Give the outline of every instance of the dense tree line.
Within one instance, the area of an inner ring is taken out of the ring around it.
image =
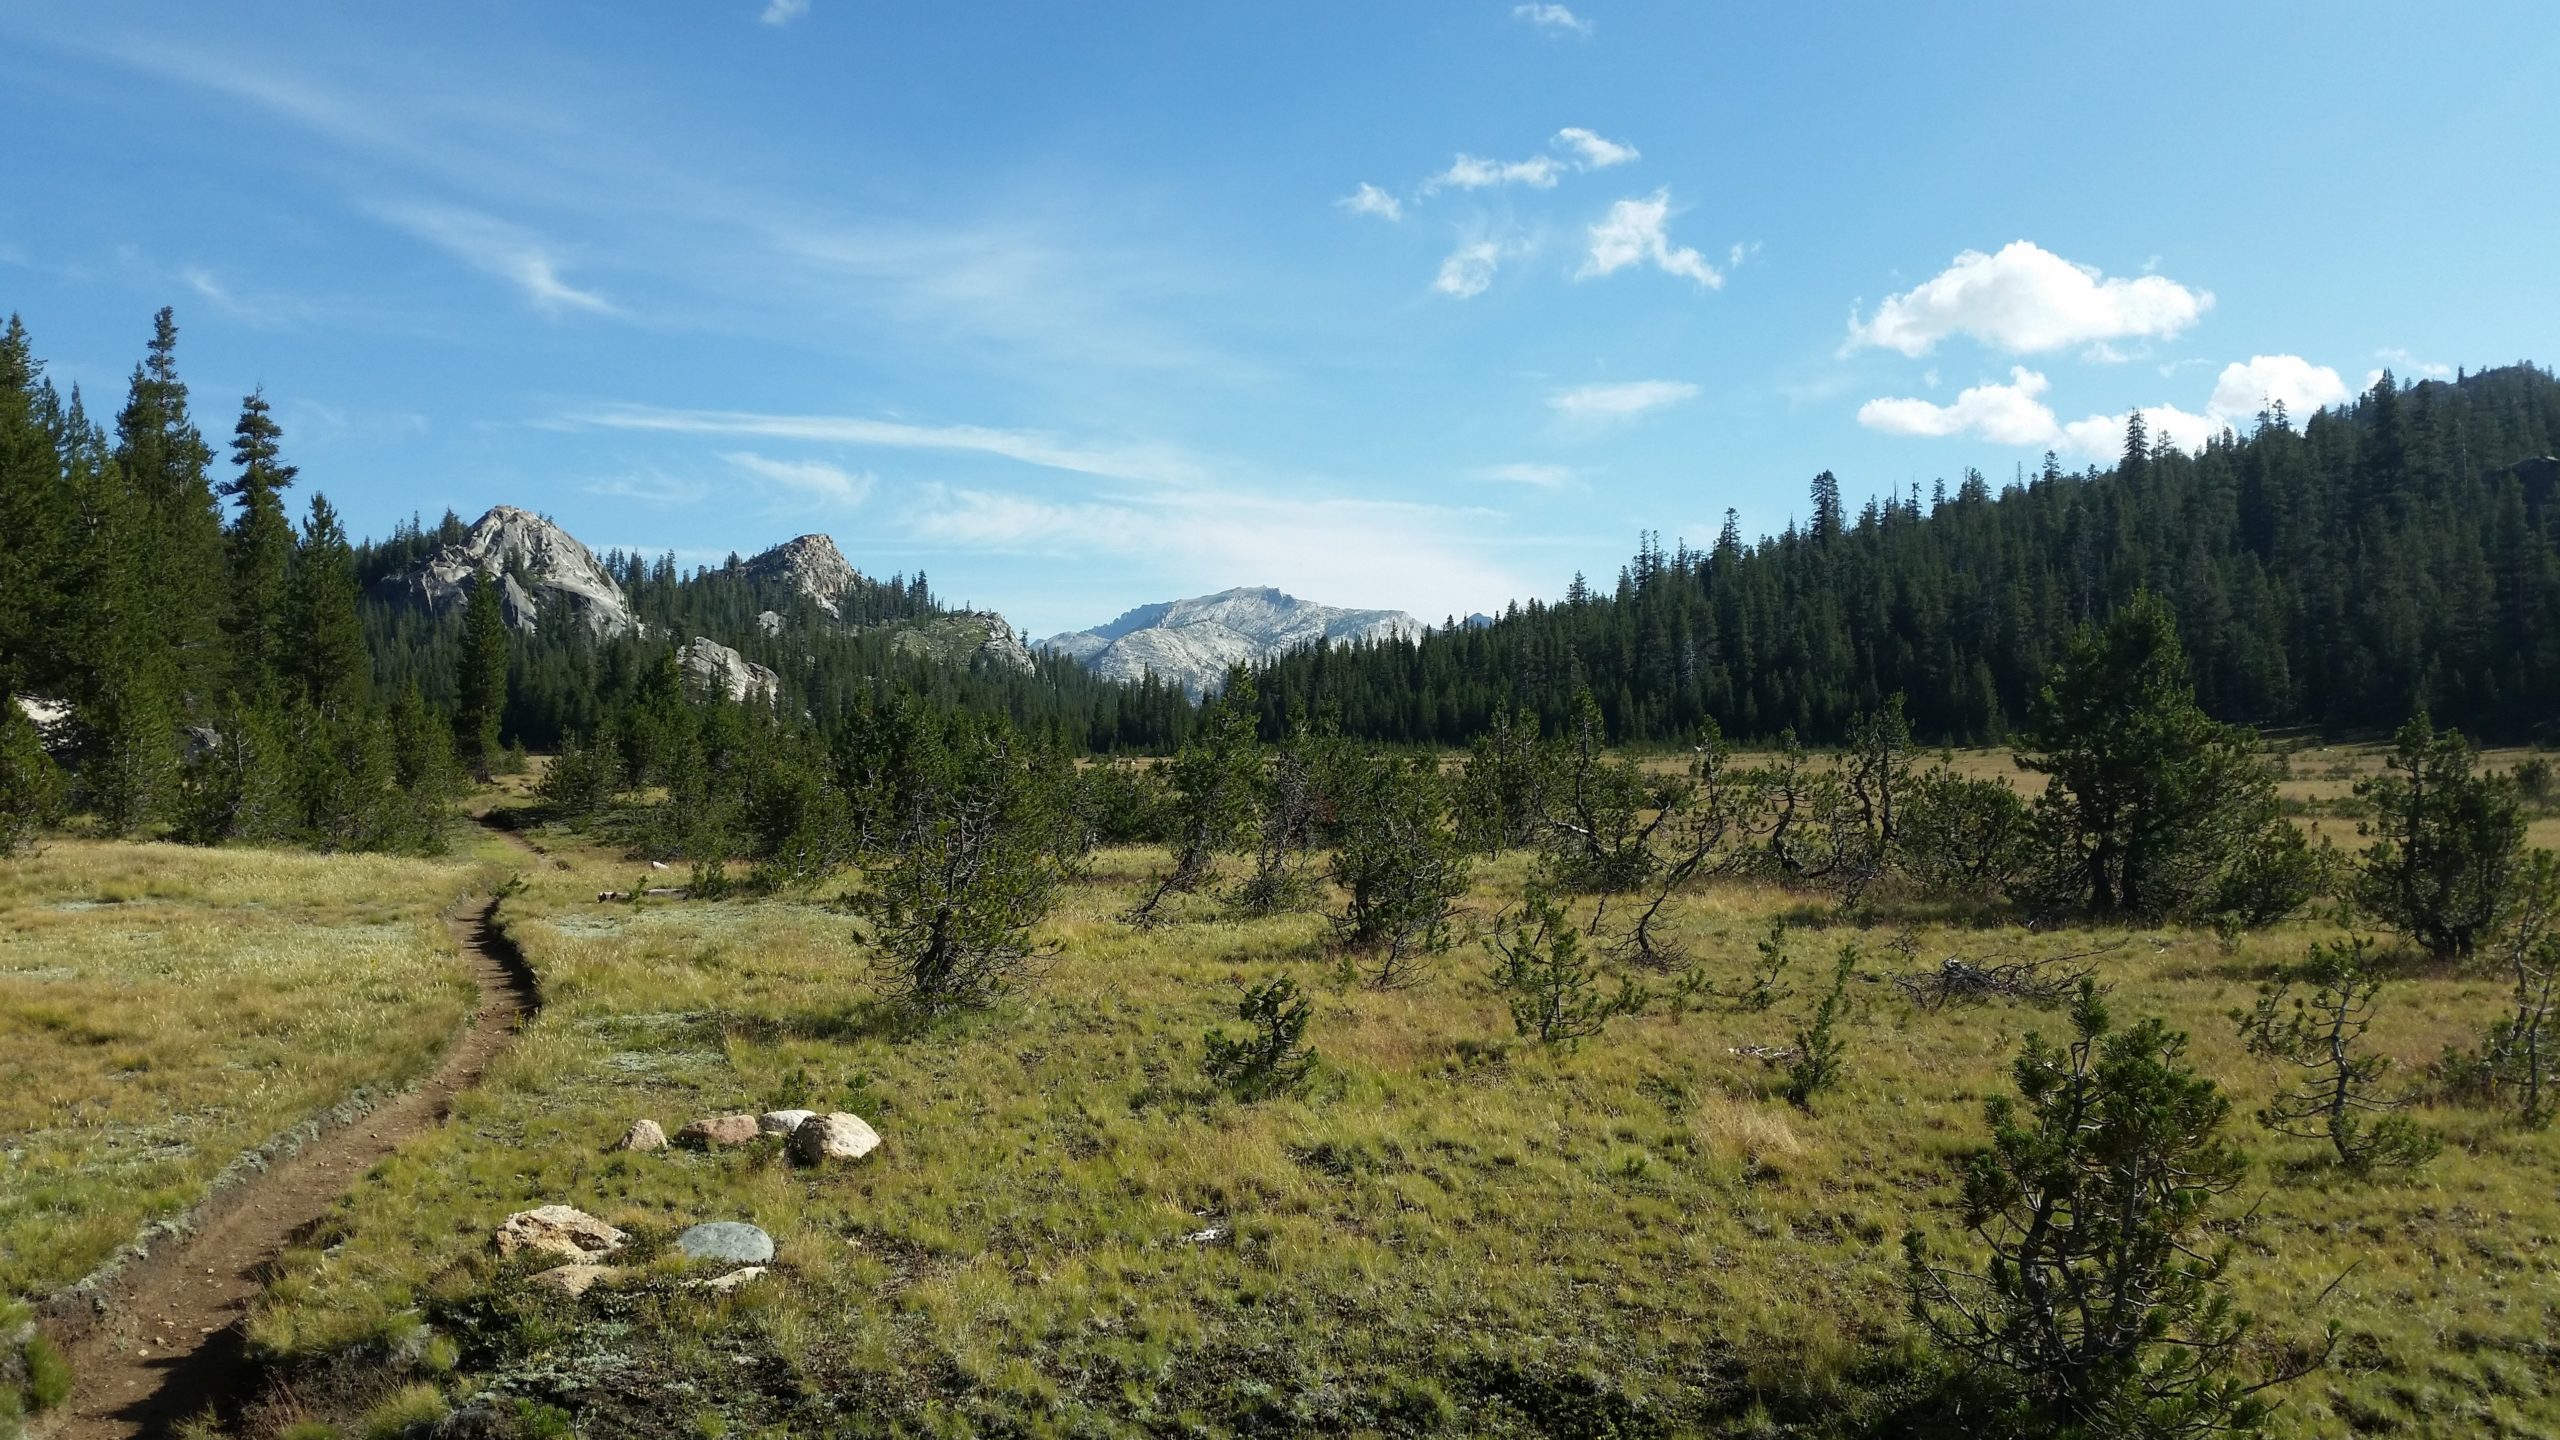
[[[952,616],[921,575],[859,580],[827,611],[779,578],[756,575],[733,554],[724,565],[681,570],[670,553],[652,560],[617,550],[599,558],[624,591],[640,632],[605,639],[566,617],[515,637],[509,658],[502,736],[508,743],[543,752],[595,727],[642,686],[657,660],[697,635],[716,640],[781,677],[779,704],[832,720],[909,693],[939,707],[1003,716],[1023,731],[1080,752],[1169,750],[1186,732],[1193,708],[1179,688],[1151,678],[1135,685],[1103,680],[1067,658],[1036,651],[1029,670],[921,650],[914,631]],[[466,524],[449,511],[434,528],[404,522],[387,540],[358,547],[355,563],[367,589],[364,622],[377,673],[387,685],[414,685],[435,706],[460,702],[466,637],[452,620],[375,589],[464,535]]]
[[[1835,477],[1816,478],[1809,522],[1747,545],[1731,515],[1712,549],[1664,548],[1649,534],[1608,593],[1576,580],[1562,602],[1516,604],[1490,625],[1288,656],[1259,670],[1263,735],[1276,736],[1292,708],[1338,713],[1346,733],[1402,743],[1463,744],[1523,706],[1551,734],[1568,721],[1577,692],[1594,692],[1614,741],[1674,742],[1710,718],[1736,738],[1841,739],[1851,719],[1903,693],[1914,728],[1927,739],[1983,743],[2017,734],[2077,626],[2105,619],[2146,590],[2172,606],[2205,711],[2222,721],[2386,732],[2419,706],[2477,736],[2545,734],[2560,706],[2560,458],[2560,381],[2521,365],[2404,388],[2387,375],[2355,403],[2296,421],[2273,407],[2245,438],[2228,431],[2194,454],[2150,442],[2137,416],[2116,466],[2066,474],[2052,459],[1999,491],[1972,470],[1951,490],[1883,497],[1847,514]]]
[[[92,420],[77,389],[63,396],[45,375],[24,326],[13,315],[0,336],[0,676],[0,747],[9,758],[4,788],[27,803],[20,816],[42,822],[70,803],[91,813],[108,834],[166,834],[206,842],[245,838],[361,849],[437,847],[453,782],[447,727],[410,688],[377,686],[364,642],[354,553],[328,500],[315,493],[298,528],[285,502],[297,472],[283,460],[282,433],[261,393],[245,397],[231,440],[228,473],[195,421],[176,364],[177,327],[165,308],[110,429]],[[18,699],[40,700],[50,732],[39,749]],[[64,775],[47,748],[72,762]]]

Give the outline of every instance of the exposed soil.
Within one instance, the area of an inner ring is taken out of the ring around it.
[[[105,1440],[168,1435],[182,1422],[212,1410],[228,1416],[245,1397],[252,1379],[245,1358],[244,1318],[285,1248],[313,1232],[340,1197],[406,1139],[443,1121],[456,1094],[474,1084],[539,1003],[534,978],[520,955],[492,923],[498,900],[484,897],[449,911],[445,920],[479,987],[479,1005],[462,1034],[423,1083],[313,1140],[288,1159],[223,1193],[198,1229],[136,1261],[116,1277],[101,1308],[48,1325],[70,1360],[75,1391],[36,1431],[49,1440]]]

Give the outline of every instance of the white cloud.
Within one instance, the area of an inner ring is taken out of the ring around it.
[[[2398,372],[2438,379],[2449,379],[2455,374],[2454,367],[2445,363],[2421,361],[2409,350],[2399,347],[2386,347],[2376,352],[2377,358],[2384,360]]]
[[[1561,3],[1522,3],[1514,6],[1511,14],[1540,28],[1568,32],[1586,36],[1592,32],[1592,23]]]
[[[2016,366],[2009,384],[1988,383],[1964,389],[1951,404],[1941,405],[1915,398],[1878,398],[1862,405],[1856,418],[1863,427],[1895,435],[1937,437],[1974,433],[2001,444],[2025,446],[2050,443],[2057,431],[2054,413],[2037,398],[2049,388],[2049,381],[2042,375]]]
[[[2092,460],[2108,460],[2120,453],[2130,413],[2100,414],[2062,423],[2041,398],[2051,386],[2046,376],[2021,366],[2012,368],[2008,383],[1989,382],[1964,389],[1949,405],[1904,397],[1871,399],[1859,408],[1857,420],[1866,428],[1889,434],[1937,438],[1969,435],[2003,446],[2046,449]],[[2169,405],[2139,407],[2155,444],[2164,442],[2190,452],[2201,448],[2231,423],[2219,414],[2197,414]]]
[[[1560,465],[1531,462],[1511,462],[1481,468],[1473,472],[1474,478],[1541,489],[1560,489],[1575,483],[1579,477],[1571,468]]]
[[[1724,276],[1696,249],[1672,244],[1665,229],[1671,201],[1666,188],[1647,198],[1615,201],[1604,220],[1589,227],[1589,254],[1575,278],[1608,275],[1628,266],[1649,262],[1666,273],[1689,278],[1708,288],[1721,288]]]
[[[1195,483],[1207,475],[1207,467],[1165,448],[1077,443],[1038,432],[971,425],[932,426],[855,417],[774,415],[754,412],[673,410],[642,406],[612,406],[567,414],[560,423],[638,432],[743,437],[900,449],[989,454],[1041,467],[1088,475],[1170,485]]]
[[[2221,371],[2207,406],[2208,414],[2235,426],[2250,422],[2261,409],[2280,401],[2297,423],[2323,407],[2347,402],[2353,396],[2334,368],[2315,365],[2296,355],[2257,355],[2245,362],[2232,362]]]
[[[1640,152],[1631,145],[1611,141],[1586,128],[1568,127],[1557,133],[1550,144],[1575,152],[1581,167],[1587,169],[1601,169],[1632,162],[1640,158]]]
[[[734,452],[721,455],[722,460],[775,487],[837,509],[852,509],[860,506],[874,488],[875,477],[868,473],[854,473],[824,462],[775,460],[752,452]]]
[[[550,314],[571,309],[602,314],[620,313],[602,294],[572,286],[559,274],[559,262],[546,247],[517,227],[484,214],[452,206],[425,204],[395,204],[375,207],[374,214],[480,270],[515,284],[538,309]]]
[[[1929,353],[1940,340],[1960,333],[2010,353],[2040,353],[2119,338],[2172,338],[2194,324],[2215,301],[2210,292],[2194,290],[2157,275],[2113,279],[2020,239],[1992,255],[1966,250],[1944,272],[1903,294],[1889,297],[1867,321],[1853,317],[1843,353],[1866,345],[1894,349],[1909,357]]]
[[[1515,162],[1495,161],[1463,153],[1456,156],[1450,168],[1425,180],[1422,188],[1427,194],[1444,188],[1477,189],[1519,184],[1541,189],[1554,188],[1562,171],[1562,164],[1550,156],[1535,156]]]
[[[1472,298],[1489,288],[1499,264],[1501,250],[1495,243],[1487,241],[1465,244],[1444,259],[1432,287],[1436,291],[1460,299]]]
[[[1393,223],[1402,220],[1402,203],[1397,197],[1373,184],[1362,182],[1351,195],[1342,198],[1335,203],[1355,215],[1376,215]]]
[[[760,17],[761,23],[770,26],[785,26],[803,17],[809,12],[811,0],[769,0]]]
[[[1553,392],[1546,401],[1550,409],[1571,422],[1600,423],[1631,419],[1648,412],[1690,400],[1701,392],[1694,383],[1664,380],[1645,380],[1587,384]]]
[[[582,487],[585,493],[608,498],[626,500],[661,508],[695,504],[709,494],[708,487],[699,481],[649,472],[619,476],[591,482]]]

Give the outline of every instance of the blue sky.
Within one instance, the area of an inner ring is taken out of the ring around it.
[[[1614,572],[1643,527],[1706,544],[1728,505],[1753,533],[1785,526],[1824,467],[1853,495],[2111,452],[2129,408],[2189,440],[2279,394],[2301,409],[2363,387],[2369,374],[2553,359],[2560,163],[2547,80],[2560,51],[2560,5],[1851,5],[1399,0],[1399,4],[887,4],[882,0],[349,4],[18,0],[0,11],[0,308],[22,312],[54,370],[110,411],[161,303],[175,304],[202,424],[226,436],[240,395],[263,384],[304,473],[364,530],[505,501],[549,511],[584,539],[709,562],[820,529],[866,571],[929,571],[938,590],[1049,634],[1152,600],[1264,582],[1322,601],[1457,614]]]

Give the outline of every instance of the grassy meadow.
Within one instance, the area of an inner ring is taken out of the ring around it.
[[[1649,1011],[1570,1051],[1520,1041],[1469,943],[1409,990],[1377,993],[1346,975],[1317,913],[1238,922],[1205,895],[1148,934],[1117,922],[1160,852],[1106,851],[1041,932],[1057,949],[1039,984],[996,1012],[912,1031],[872,1005],[850,919],[812,901],[597,903],[639,867],[563,832],[541,833],[552,853],[501,915],[544,982],[546,1009],[447,1125],[402,1150],[285,1264],[252,1325],[290,1380],[261,1422],[382,1429],[482,1395],[567,1409],[583,1434],[1836,1434],[1886,1426],[1917,1343],[1902,1310],[1900,1234],[1913,1223],[1948,1236],[1955,1160],[1975,1143],[2025,1032],[2063,1033],[2064,1017],[2006,1001],[1923,1014],[1888,979],[1944,960],[2112,948],[2101,962],[2120,1024],[2157,1013],[2191,1034],[2195,1061],[2236,1095],[2235,1129],[2258,1163],[2218,1217],[2266,1352],[2342,1327],[2332,1367],[2290,1388],[2278,1434],[2539,1435],[2559,1432],[2559,1139],[2475,1110],[2422,1107],[2446,1151],[2413,1177],[2353,1182],[2249,1118],[2277,1078],[2243,1050],[2230,1016],[2322,930],[2306,924],[2249,937],[2231,952],[2196,930],[2021,933],[1882,901],[1869,928],[1829,924],[1820,900],[1753,883],[1705,887],[1677,902],[1679,936],[1715,981],[1738,989],[1773,918],[1793,921],[1791,991],[1770,1010]],[[1228,1026],[1244,983],[1288,973],[1314,994],[1318,1079],[1306,1096],[1244,1106],[1202,1080],[1203,1031]],[[773,1142],[716,1154],[608,1152],[629,1123],[788,1106],[860,1112],[886,1142],[858,1167],[813,1174],[789,1167]],[[507,1212],[557,1201],[633,1231],[637,1274],[576,1301],[528,1286],[542,1262],[496,1259],[490,1233]],[[2496,977],[2425,971],[2391,986],[2372,1042],[2413,1068],[2472,1038],[2502,1003]],[[1860,946],[1845,1083],[1803,1112],[1776,1096],[1781,1073],[1738,1050],[1790,1043],[1842,943]],[[778,1240],[776,1273],[725,1298],[686,1289],[665,1250],[678,1228],[712,1218],[753,1220]],[[1527,864],[1481,865],[1471,905],[1481,921],[1519,894]]]
[[[149,1224],[190,1210],[228,1165],[359,1092],[397,1087],[426,1071],[469,1010],[474,991],[438,915],[492,870],[469,858],[434,861],[63,839],[0,866],[0,1287],[0,1299],[41,1296],[92,1271]]]

